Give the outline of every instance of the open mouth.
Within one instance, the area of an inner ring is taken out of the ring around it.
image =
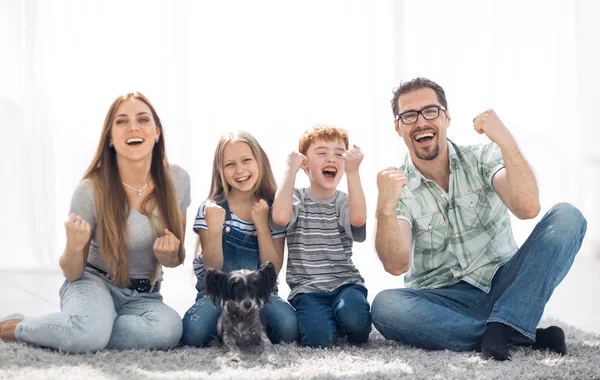
[[[416,142],[424,144],[424,143],[428,143],[433,140],[434,136],[435,138],[435,133],[430,131],[426,132],[424,132],[418,133],[413,136],[413,138]]]
[[[250,175],[248,176],[240,177],[235,179],[236,182],[239,183],[244,183],[248,181],[251,177]]]
[[[131,138],[126,140],[126,144],[130,146],[134,146],[141,145],[145,140],[141,138],[137,137],[135,138]]]
[[[325,178],[332,179],[336,177],[337,173],[337,169],[332,167],[325,167],[322,172]]]

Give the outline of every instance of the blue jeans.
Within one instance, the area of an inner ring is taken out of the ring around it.
[[[570,204],[562,203],[553,207],[540,221],[524,244],[511,259],[498,270],[493,279],[490,292],[486,293],[464,281],[454,285],[432,290],[392,289],[383,291],[375,297],[372,307],[373,324],[385,338],[399,341],[418,347],[430,349],[446,349],[460,351],[475,349],[479,338],[484,334],[488,322],[499,322],[515,329],[510,342],[517,343],[529,343],[535,340],[536,328],[542,316],[545,305],[555,289],[569,270],[585,235],[587,223],[580,211]]]
[[[177,312],[163,303],[160,293],[142,293],[126,288],[119,288],[96,271],[88,268],[82,278],[73,282],[65,281],[60,290],[61,306],[61,313],[26,319],[18,324],[16,331],[17,340],[38,346],[54,348],[71,353],[94,352],[105,348],[116,349],[167,349],[178,345],[182,332],[181,319]]]
[[[332,346],[336,337],[346,335],[349,342],[354,343],[365,343],[368,339],[371,329],[371,317],[369,304],[367,300],[367,290],[363,285],[350,284],[341,287],[332,292],[326,292],[304,293],[296,295],[290,302],[296,310],[300,335],[300,344],[315,348],[326,348]]]
[[[205,272],[202,270],[195,287],[198,291],[194,305],[185,313],[183,320],[183,329],[182,344],[196,346],[205,346],[216,336],[217,322],[222,309],[213,305],[209,297],[205,296],[203,286],[203,277]],[[230,222],[232,218],[227,202],[218,202],[226,211],[225,223],[223,227],[223,238],[222,242],[223,258],[223,266],[221,270],[225,272],[242,269],[255,270],[261,266],[257,236],[249,235],[230,227]],[[267,335],[273,343],[297,341],[298,335],[298,329],[296,315],[292,307],[278,296],[276,291],[270,295],[269,300],[264,307],[266,319]],[[201,260],[201,256],[194,260]]]
[[[198,292],[195,304],[187,311],[183,319],[183,327],[182,344],[193,346],[205,346],[217,335],[217,323],[218,319],[221,314],[221,308],[214,306],[210,298]],[[298,328],[296,315],[292,307],[274,292],[270,295],[269,300],[264,307],[266,320],[267,334],[272,343],[276,344],[282,342],[293,342],[297,340],[298,336]]]

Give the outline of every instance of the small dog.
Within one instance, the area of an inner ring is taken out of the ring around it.
[[[206,293],[215,305],[221,307],[222,311],[217,324],[217,334],[224,344],[234,356],[234,360],[239,360],[240,348],[255,345],[261,346],[263,351],[270,351],[272,344],[266,333],[266,325],[263,307],[268,300],[270,293],[275,289],[277,282],[277,276],[274,265],[270,262],[266,262],[257,270],[238,270],[227,273],[211,269],[207,270],[204,281]]]

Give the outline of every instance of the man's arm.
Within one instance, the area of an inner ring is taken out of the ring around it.
[[[505,164],[505,168],[497,172],[492,181],[493,187],[503,202],[515,216],[521,219],[531,219],[538,215],[540,209],[539,192],[535,176],[531,168],[521,153],[515,140],[493,110],[488,110],[477,116],[474,120],[474,128],[480,134],[484,133],[500,147]]]
[[[386,271],[393,275],[400,275],[406,272],[410,267],[412,248],[412,233],[409,222],[402,220],[398,220],[396,216],[396,208],[401,198],[402,192],[402,188],[407,184],[407,179],[404,174],[395,168],[387,168],[378,173],[377,183],[379,191],[376,214],[377,223],[376,228],[375,247],[379,257]]]

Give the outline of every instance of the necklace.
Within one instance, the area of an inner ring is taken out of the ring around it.
[[[143,191],[147,186],[148,185],[146,182],[142,188],[138,189],[135,188],[123,182],[122,183],[123,185],[137,192],[138,196],[142,196],[141,195]]]

